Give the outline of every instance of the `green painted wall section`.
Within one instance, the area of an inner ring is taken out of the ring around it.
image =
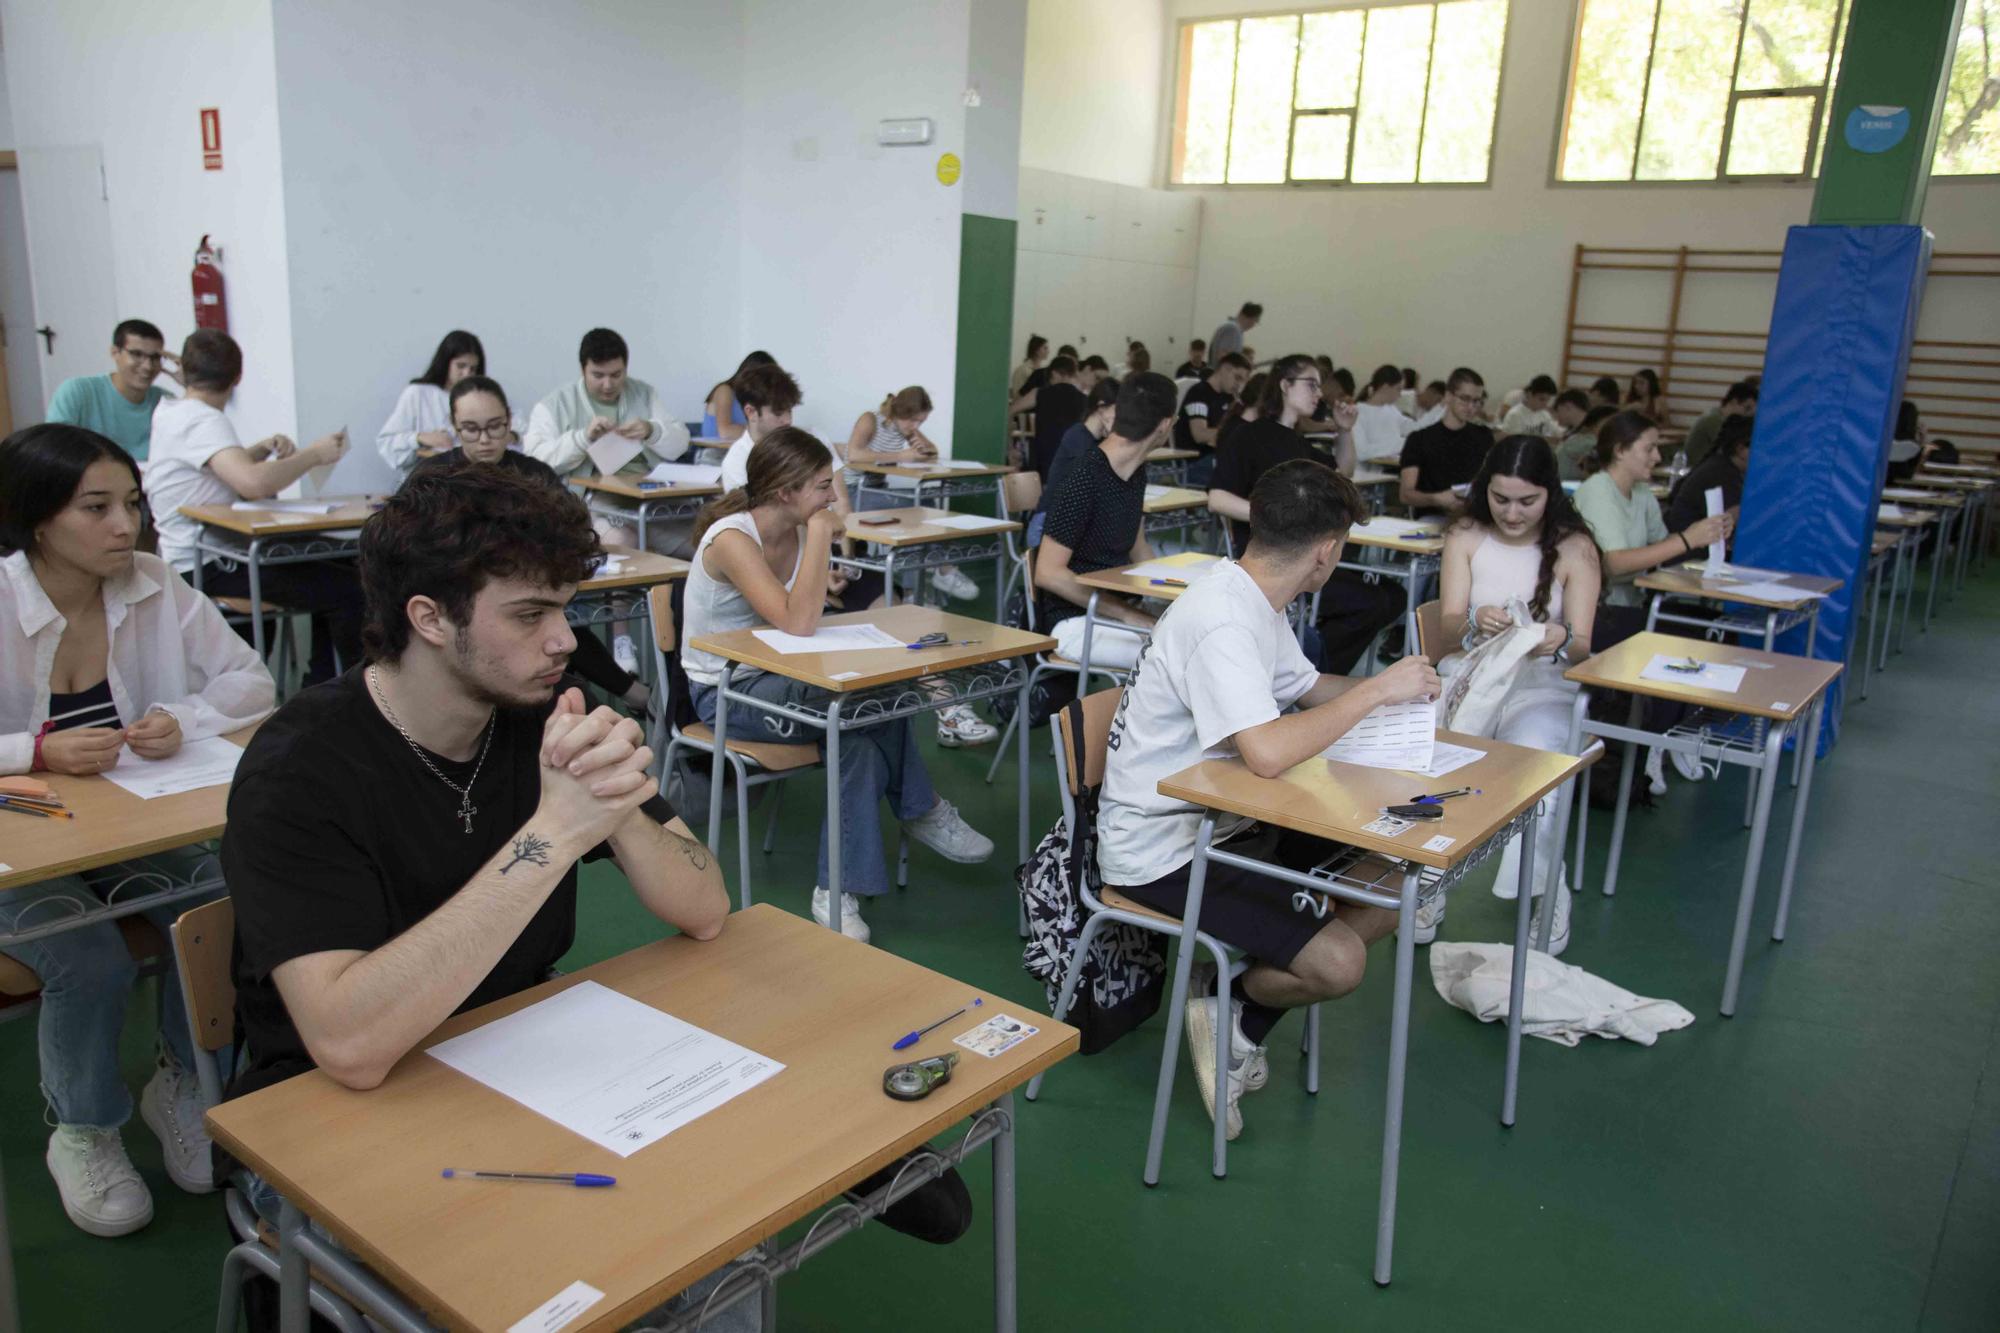
[[[966,213],[962,217],[955,397],[952,443],[954,456],[994,462],[1004,461],[1007,441],[1007,384],[1010,368],[1017,225],[1016,221]]]
[[[1921,223],[1954,39],[1960,25],[1965,0],[1854,0],[1836,85],[1826,147],[1811,214],[1813,224],[1860,225]],[[1883,152],[1861,152],[1850,145],[1844,132],[1850,113],[1859,106],[1905,108],[1910,126],[1901,141]]]

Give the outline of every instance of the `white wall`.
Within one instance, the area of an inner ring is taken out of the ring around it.
[[[1029,0],[1022,147],[1022,165],[1136,186],[1157,185],[1156,143],[1161,127],[1163,81],[1171,69],[1162,63],[1170,31],[1159,0]]]
[[[977,96],[978,105],[966,107],[965,169],[960,188],[961,212],[1009,220],[1017,216],[1018,176],[1022,157],[1021,134],[1028,0],[977,0],[971,10],[968,42],[967,101]]]
[[[1428,376],[1470,363],[1494,386],[1517,386],[1530,374],[1558,369],[1574,244],[1780,248],[1786,227],[1808,221],[1812,189],[1802,186],[1554,186],[1550,182],[1574,5],[1564,0],[1513,0],[1505,57],[1493,185],[1486,188],[1361,188],[1197,191],[1205,200],[1195,328],[1206,329],[1246,299],[1265,303],[1266,319],[1253,337],[1261,358],[1296,350],[1328,353],[1364,374],[1380,361],[1415,365]],[[2000,251],[2000,183],[1939,180],[1932,183],[1925,220],[1943,250]],[[1769,315],[1769,282],[1730,286],[1713,278],[1707,308],[1732,327],[1762,328]],[[1166,0],[1169,20],[1269,10],[1268,0]],[[1641,279],[1627,288],[1650,318],[1623,322],[1657,323],[1665,313]],[[1163,92],[1157,161],[1165,172],[1172,103]],[[1599,285],[1597,315],[1616,314],[1618,288]],[[1083,125],[1082,134],[1093,137],[1105,127]],[[1173,78],[1169,49],[1162,79]]]
[[[1072,342],[1082,355],[1100,354],[1115,368],[1122,364],[1128,339],[1145,341],[1156,369],[1169,375],[1184,358],[1193,314],[1197,255],[1203,226],[1201,198],[1189,193],[1148,189],[1023,167],[1022,171],[1014,315],[1013,355],[1017,361],[1031,333],[1040,333],[1057,346]]]
[[[741,123],[741,286],[739,347],[766,349],[799,379],[806,397],[796,420],[843,438],[857,416],[903,385],[922,384],[935,404],[927,433],[944,445],[953,413],[960,215],[959,187],[941,185],[934,170],[941,152],[964,155],[970,0],[857,0],[819,7],[782,0],[744,0],[744,47],[750,55]],[[925,147],[882,148],[874,142],[879,119],[927,116],[936,122],[935,142]]]
[[[617,329],[631,346],[631,373],[653,384],[678,419],[697,419],[706,389],[736,366],[738,106],[742,86],[739,7],[730,0],[693,0],[666,8],[640,0],[598,0],[560,7],[461,0],[293,0],[277,8],[276,40],[293,299],[296,314],[300,428],[313,435],[348,424],[355,445],[333,483],[342,489],[380,488],[394,479],[373,448],[375,435],[407,381],[423,371],[440,336],[457,326],[481,337],[491,372],[523,415],[540,396],[577,376],[576,344],[591,326]]]
[[[199,4],[158,4],[143,0],[6,0],[0,5],[15,148],[22,152],[22,185],[31,217],[36,213],[34,151],[100,145],[112,245],[110,254],[73,259],[61,253],[62,237],[29,240],[36,269],[68,262],[109,263],[118,317],[145,317],[161,327],[173,347],[192,329],[191,261],[203,232],[222,244],[232,332],[245,349],[245,380],[230,413],[246,433],[295,432],[291,305],[286,260],[270,0],[205,0]],[[198,112],[209,105],[222,110],[224,170],[202,170]],[[38,309],[38,318],[61,326],[102,322],[104,316]],[[74,332],[108,348],[111,325]]]

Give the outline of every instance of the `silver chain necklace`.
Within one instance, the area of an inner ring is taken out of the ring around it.
[[[478,811],[469,794],[477,780],[491,742],[497,716],[497,707],[490,716],[484,732],[485,737],[472,776],[463,787],[452,781],[437,767],[400,721],[380,687],[375,668],[371,666],[364,673],[372,695],[387,718],[427,769],[461,798],[457,814],[464,824],[464,832],[469,835],[473,830],[473,820]]]

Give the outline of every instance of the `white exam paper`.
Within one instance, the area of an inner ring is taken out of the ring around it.
[[[1733,596],[1753,598],[1768,601],[1789,602],[1803,599],[1814,600],[1825,598],[1828,594],[1824,592],[1810,591],[1777,581],[1759,581],[1755,582],[1733,583],[1719,590]]]
[[[722,469],[720,464],[684,463],[667,462],[656,464],[647,475],[647,480],[670,483],[703,486],[719,484]]]
[[[1375,708],[1323,753],[1326,759],[1370,767],[1394,769],[1422,773],[1434,763],[1436,705],[1420,699],[1398,704],[1386,704]]]
[[[603,1298],[603,1292],[578,1279],[528,1315],[509,1326],[508,1333],[557,1333],[580,1317]]]
[[[185,742],[175,754],[165,759],[151,760],[138,757],[128,749],[121,754],[118,764],[103,774],[107,779],[141,799],[149,799],[229,783],[243,752],[242,748],[220,736]]]
[[[1931,498],[1934,493],[1918,488],[1888,487],[1881,492],[1882,497],[1893,500],[1923,500]]]
[[[982,468],[989,465],[979,460],[967,459],[938,458],[909,464],[906,466],[944,470],[958,470]]]
[[[871,624],[823,626],[810,636],[793,635],[776,629],[761,629],[753,631],[753,636],[781,654],[818,653],[906,647],[905,642]]]
[[[607,431],[586,447],[586,452],[602,477],[611,477],[619,472],[642,452],[643,447],[639,442],[631,440],[612,431]]]
[[[1004,521],[999,519],[972,514],[951,513],[937,515],[924,519],[925,523],[931,526],[957,530],[990,529]]]
[[[1148,483],[1145,488],[1145,498],[1150,500],[1162,498],[1175,488],[1167,485]]]
[[[1157,559],[1130,567],[1123,572],[1130,577],[1141,578],[1170,578],[1191,582],[1195,578],[1210,571],[1221,557],[1213,556],[1205,556],[1194,560]]]
[[[1438,740],[1434,742],[1431,764],[1427,768],[1410,770],[1428,778],[1439,778],[1485,757],[1486,752]]]
[[[247,512],[259,512],[312,515],[321,515],[333,512],[341,507],[339,503],[303,500],[265,500],[261,501],[239,500],[231,504],[231,510]]]
[[[1423,521],[1376,516],[1355,525],[1354,531],[1380,537],[1411,537],[1420,538],[1437,536],[1439,528]]]
[[[1673,670],[1668,663],[1685,663],[1688,659],[1656,653],[1639,675],[1643,679],[1665,683],[1684,685],[1725,693],[1737,693],[1747,671],[1743,666],[1718,663],[1703,663],[1699,672]]]
[[[627,1157],[780,1072],[785,1066],[597,983],[585,982],[429,1049],[429,1055],[620,1157]]]
[[[1905,517],[1905,513],[1900,505],[1893,503],[1883,503],[1878,506],[1878,517],[1884,519],[1901,519]]]
[[[1719,486],[1705,489],[1704,497],[1706,511],[1708,518],[1720,518],[1724,511],[1724,492]],[[1712,572],[1719,572],[1726,568],[1726,542],[1719,535],[1709,546],[1708,569]]]

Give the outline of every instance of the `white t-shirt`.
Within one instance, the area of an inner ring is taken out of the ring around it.
[[[1358,405],[1353,437],[1357,460],[1362,462],[1399,458],[1406,438],[1415,429],[1416,423],[1394,405],[1364,404]]]
[[[1128,886],[1149,883],[1191,862],[1202,813],[1198,807],[1160,795],[1158,782],[1199,762],[1218,745],[1233,754],[1233,735],[1276,718],[1317,683],[1320,674],[1300,649],[1284,614],[1274,609],[1251,577],[1232,561],[1223,560],[1183,594],[1160,619],[1126,689],[1111,730],[1098,819],[1100,870],[1107,885]],[[1244,821],[1227,821],[1230,832]],[[1218,820],[1218,840],[1226,826]]]
[[[1502,436],[1518,434],[1538,435],[1548,439],[1561,436],[1562,430],[1550,412],[1530,408],[1524,403],[1519,403],[1510,408],[1503,419],[1498,434]]]
[[[721,465],[720,484],[726,492],[743,487],[747,482],[747,461],[754,443],[747,429],[727,447]]]
[[[178,571],[188,574],[196,564],[194,548],[200,525],[177,512],[182,506],[229,505],[239,498],[233,488],[206,466],[217,453],[240,444],[234,428],[222,411],[193,397],[163,401],[154,414],[145,489],[159,534],[161,556]]]

